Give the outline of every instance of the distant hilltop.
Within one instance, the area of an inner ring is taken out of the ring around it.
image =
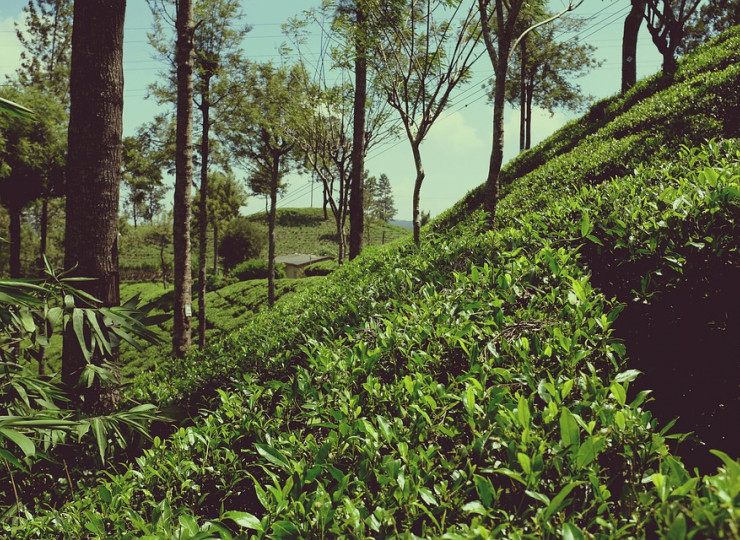
[[[389,223],[396,226],[402,227],[409,230],[413,230],[413,222],[409,220],[390,220]]]

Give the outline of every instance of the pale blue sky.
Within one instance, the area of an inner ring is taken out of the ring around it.
[[[451,106],[434,126],[422,147],[426,176],[421,193],[421,208],[434,216],[449,207],[485,179],[490,152],[492,112],[481,85],[493,73],[485,54],[475,67],[472,81],[457,91]],[[124,45],[124,65],[125,77],[124,132],[131,135],[140,124],[152,118],[159,109],[152,100],[145,100],[146,88],[165,67],[154,58],[146,36],[151,27],[151,16],[145,0],[128,0]],[[597,56],[604,64],[579,81],[585,93],[601,98],[617,93],[620,84],[622,24],[629,7],[629,0],[586,0],[576,13],[590,20],[580,35],[582,40],[598,47]],[[278,46],[286,41],[280,26],[289,18],[320,2],[312,0],[243,0],[246,21],[254,27],[243,43],[247,56],[259,61],[278,60]],[[371,150],[366,166],[374,176],[386,172],[392,183],[399,219],[410,219],[414,172],[413,160],[406,139],[401,139]],[[13,23],[20,20],[25,0],[0,0],[0,82],[17,67],[20,47],[15,36]],[[638,53],[638,77],[642,78],[660,70],[661,59],[643,26]],[[537,111],[533,119],[533,144],[543,139],[575,115],[556,112],[552,118],[545,111]],[[279,206],[309,206],[311,202],[309,178],[293,177],[286,195],[279,202]],[[518,111],[506,109],[505,160],[514,157],[518,150]],[[263,201],[253,197],[245,211],[250,214],[264,208]],[[321,194],[317,186],[314,195],[314,205],[320,205]],[[316,54],[309,43],[306,49],[309,57]],[[312,33],[318,44],[318,29]],[[560,0],[553,0],[553,7],[560,5]]]

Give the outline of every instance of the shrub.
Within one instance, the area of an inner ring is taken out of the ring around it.
[[[306,267],[304,271],[305,276],[325,276],[331,273],[339,267],[338,263],[333,260],[327,260],[312,264]]]
[[[231,271],[230,275],[237,279],[239,281],[245,281],[255,279],[266,279],[268,276],[268,263],[266,260],[258,259],[251,259],[242,262],[235,266]],[[275,278],[284,278],[285,274],[284,265],[279,264],[275,266]]]
[[[224,232],[219,249],[219,254],[223,260],[224,266],[228,271],[241,262],[257,256],[264,246],[265,240],[256,227],[246,217],[237,217],[229,222]]]

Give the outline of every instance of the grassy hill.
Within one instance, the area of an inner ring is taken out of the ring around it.
[[[159,438],[134,461],[80,491],[64,506],[19,518],[4,529],[12,535],[69,536],[251,537],[614,538],[737,538],[740,489],[737,430],[737,352],[740,216],[740,29],[736,28],[682,61],[675,77],[646,79],[626,94],[596,104],[586,115],[508,165],[496,229],[489,230],[480,207],[482,190],[475,190],[428,228],[419,247],[403,240],[383,248],[372,248],[313,287],[290,297],[272,312],[261,312],[206,350],[139,376],[129,391],[133,397],[176,407],[195,416],[164,440]],[[709,447],[696,444],[671,422],[681,401],[710,414]]]

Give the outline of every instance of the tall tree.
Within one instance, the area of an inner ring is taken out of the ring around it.
[[[69,85],[73,14],[73,0],[29,0],[23,9],[24,21],[22,28],[16,23],[16,35],[24,49],[20,54],[21,64],[17,70],[18,82],[24,86],[33,86],[46,91],[60,99],[65,105],[69,105]]]
[[[379,178],[371,177],[366,180],[366,207],[368,216],[388,223],[397,213],[394,203],[391,185],[388,176],[383,172]]]
[[[139,130],[137,136],[124,137],[122,145],[123,156],[123,183],[128,190],[124,198],[124,206],[129,208],[135,228],[139,219],[144,219],[150,222],[162,209],[162,201],[168,189],[164,184],[162,171],[165,161],[157,150],[151,146],[151,139],[144,130]]]
[[[523,0],[477,0],[477,4],[481,23],[481,31],[488,55],[492,65],[495,77],[493,93],[493,135],[492,150],[486,182],[485,208],[488,213],[490,227],[494,228],[495,212],[498,201],[499,177],[503,159],[504,131],[504,107],[506,99],[506,84],[512,52],[527,34],[577,8],[584,0],[568,0],[567,6],[561,11],[553,16],[542,18],[537,17],[526,29],[520,32],[520,22],[523,16],[523,7],[532,8]]]
[[[190,349],[191,340],[192,291],[190,237],[190,192],[193,174],[192,158],[193,154],[192,136],[193,114],[193,73],[194,45],[193,0],[178,0],[176,15],[176,69],[177,79],[175,185],[173,213],[174,287],[173,326],[173,353],[180,358]]]
[[[208,223],[211,227],[213,236],[213,264],[212,273],[218,276],[218,252],[220,233],[225,223],[238,216],[240,209],[247,204],[247,193],[231,171],[226,172],[219,171],[209,174],[209,186],[207,203],[208,207],[207,215]],[[199,191],[194,202],[194,217],[200,229],[201,223],[201,195]]]
[[[639,31],[643,20],[646,2],[648,0],[631,0],[631,8],[625,19],[624,26],[622,44],[622,76],[621,91],[625,92],[636,83],[636,72],[637,46]]]
[[[21,233],[22,213],[29,204],[40,197],[48,190],[62,183],[63,178],[66,143],[64,128],[67,122],[67,114],[63,107],[52,97],[32,87],[22,88],[10,87],[2,91],[2,96],[11,100],[23,102],[37,112],[32,118],[20,119],[5,115],[0,116],[0,132],[3,143],[0,147],[0,202],[9,212],[10,268],[10,277],[21,277]]]
[[[351,84],[329,86],[323,76],[319,81],[305,88],[315,106],[300,111],[293,124],[293,135],[307,165],[322,183],[325,203],[331,208],[335,223],[338,247],[338,260],[341,265],[345,255],[345,228],[350,209],[350,195],[352,187],[352,149],[354,117],[354,90]],[[366,129],[363,147],[365,153],[381,140],[385,140],[391,133],[382,129],[390,112],[377,86],[370,85],[367,95],[365,118]]]
[[[250,176],[257,181],[268,181],[270,193],[268,247],[268,305],[273,306],[275,298],[275,226],[277,195],[282,178],[289,172],[301,166],[300,156],[297,152],[292,127],[299,110],[308,106],[305,100],[306,76],[305,69],[301,65],[277,68],[270,63],[255,65],[248,65],[246,71],[247,80],[241,86],[242,96],[235,93],[231,96],[242,106],[235,111],[225,135],[235,157],[243,162],[250,170]]]
[[[699,10],[695,11],[687,22],[684,31],[684,38],[677,50],[677,54],[684,54],[707,40],[740,23],[740,0],[709,0],[701,5]]]
[[[480,33],[476,29],[479,25],[472,4],[466,12],[463,1],[433,0],[404,0],[385,3],[373,11],[375,27],[381,28],[382,38],[374,42],[375,71],[378,82],[386,93],[389,105],[397,111],[412,151],[416,173],[413,195],[414,242],[419,243],[421,222],[419,209],[420,193],[425,174],[421,153],[421,144],[433,125],[450,102],[451,93],[460,84],[469,79],[471,66],[477,59],[476,50]]]
[[[557,35],[566,32],[578,32],[585,22],[581,19],[564,17],[532,32],[522,39],[512,58],[512,72],[519,75],[507,80],[507,100],[513,105],[519,105],[520,113],[520,151],[531,147],[532,106],[535,105],[546,110],[552,115],[555,109],[579,110],[585,103],[589,96],[584,96],[574,80],[599,64],[593,57],[594,47],[587,44],[581,44],[576,37],[565,42],[557,40]]]
[[[368,10],[364,0],[354,0],[353,5],[355,27],[354,42],[355,85],[354,90],[352,151],[351,160],[352,165],[349,207],[350,223],[349,256],[350,260],[358,256],[362,248],[362,242],[364,222],[363,195],[363,181],[365,150],[365,133],[367,90]]]
[[[21,53],[21,64],[16,73],[20,85],[39,89],[58,100],[65,108],[69,108],[69,84],[72,32],[72,21],[73,9],[71,0],[29,0],[27,5],[23,7],[24,15],[23,31],[16,23],[16,35],[24,49]],[[40,229],[39,260],[46,254],[50,199],[63,193],[63,182],[50,183],[42,182],[40,189],[41,206]],[[66,128],[67,118],[63,122]]]
[[[195,45],[196,88],[199,96],[198,107],[201,113],[200,182],[200,204],[199,211],[202,218],[199,223],[198,304],[199,310],[198,343],[200,347],[205,346],[206,338],[206,265],[208,210],[208,174],[212,120],[211,111],[231,89],[232,84],[227,78],[228,69],[235,69],[240,61],[240,43],[250,28],[239,24],[241,17],[239,0],[201,0],[196,4],[195,16],[197,21],[195,33]]]
[[[117,227],[121,157],[123,94],[123,29],[125,13],[125,0],[90,0],[75,3],[70,84],[70,117],[68,143],[65,245],[65,266],[69,269],[75,268],[75,274],[94,279],[80,283],[80,288],[97,298],[103,306],[117,306],[119,302]],[[86,363],[71,326],[65,335],[62,366],[62,380],[69,388],[76,384]],[[85,392],[85,407],[91,409],[99,405],[100,389],[94,386]]]
[[[701,0],[647,0],[645,7],[645,20],[653,41],[663,58],[662,70],[666,74],[673,74],[677,67],[676,53],[684,35],[684,27],[686,23],[699,6]]]

